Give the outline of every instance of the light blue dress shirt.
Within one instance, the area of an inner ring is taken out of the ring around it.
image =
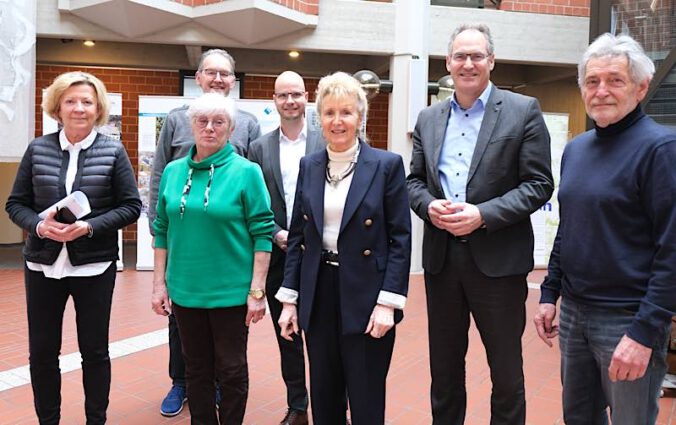
[[[485,107],[492,89],[492,83],[489,83],[485,90],[469,109],[463,110],[456,101],[454,96],[451,100],[451,110],[447,125],[443,144],[438,163],[440,181],[446,198],[454,202],[466,202],[466,188],[469,169],[485,111]]]

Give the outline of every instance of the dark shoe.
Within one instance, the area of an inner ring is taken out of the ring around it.
[[[168,417],[172,417],[178,415],[182,411],[184,403],[187,401],[186,392],[186,387],[179,385],[173,385],[171,389],[166,396],[162,402],[160,410],[161,415]]]
[[[297,410],[289,409],[286,414],[284,418],[280,423],[280,425],[308,425],[308,416],[306,412],[299,411]]]

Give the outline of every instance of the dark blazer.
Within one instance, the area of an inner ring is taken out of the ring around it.
[[[389,152],[372,148],[360,140],[361,150],[346,200],[338,239],[339,275],[341,290],[340,302],[343,335],[364,333],[381,290],[406,296],[408,288],[411,242],[411,226],[403,163],[400,156]],[[325,177],[328,156],[325,150],[302,158],[301,162],[289,239],[287,258],[283,286],[299,292],[298,312],[300,325],[306,331],[311,325],[311,315],[321,259],[323,226]],[[395,310],[395,322],[399,322],[404,315],[400,310]]]
[[[271,206],[274,216],[274,226],[273,235],[283,229],[288,231],[289,225],[287,221],[287,206],[284,197],[283,183],[280,164],[280,147],[279,143],[280,127],[254,140],[249,146],[248,159],[260,165],[271,200]],[[325,149],[325,142],[320,132],[307,129],[305,155]],[[274,242],[270,267],[284,267],[285,254]]]
[[[530,215],[550,199],[553,190],[549,134],[536,99],[493,87],[488,100],[468,174],[466,202],[476,205],[486,225],[467,236],[472,255],[480,271],[491,278],[528,273],[533,267],[533,236]],[[431,225],[427,211],[432,200],[445,198],[439,177],[438,162],[451,109],[450,99],[427,108],[420,113],[413,135],[413,151],[407,184],[412,208],[425,222],[423,245],[423,266],[427,272],[434,274],[440,271],[445,261],[448,233]]]

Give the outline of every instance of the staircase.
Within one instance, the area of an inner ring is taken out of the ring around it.
[[[673,66],[666,78],[662,82],[652,98],[647,104],[645,108],[646,114],[652,117],[657,122],[663,125],[668,126],[676,131],[676,66]]]

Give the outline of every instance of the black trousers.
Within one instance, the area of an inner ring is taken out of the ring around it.
[[[340,284],[338,276],[338,268],[330,265],[321,265],[309,329],[305,333],[309,359],[310,371],[312,416],[314,425],[345,425],[346,407],[345,393],[347,388],[352,425],[373,425],[384,424],[386,386],[386,379],[390,364],[395,340],[395,328],[391,329],[384,337],[377,339],[365,334],[343,335],[341,327],[340,294]]]
[[[104,424],[106,420],[106,412],[109,402],[111,374],[111,364],[108,351],[110,316],[116,269],[114,261],[102,275],[87,277],[69,277],[58,280],[45,277],[43,273],[25,269],[25,278],[29,339],[29,362],[35,409],[40,425],[58,424],[60,420],[61,390],[61,375],[58,358],[61,350],[63,318],[65,307],[69,297],[73,299],[76,318],[78,344],[82,359],[82,375],[85,399],[86,425]]]
[[[308,395],[306,387],[305,366],[303,339],[301,335],[293,335],[293,341],[289,341],[281,337],[280,333],[281,329],[278,323],[282,308],[282,303],[277,300],[275,296],[281,285],[283,280],[283,270],[284,262],[280,261],[269,269],[266,285],[266,294],[271,316],[280,353],[281,367],[282,376],[287,389],[287,403],[289,408],[299,411],[306,411],[308,406]]]
[[[182,307],[174,302],[172,311],[175,314],[183,346],[183,356],[186,366],[186,389],[192,425],[241,425],[244,417],[248,395],[249,384],[247,354],[248,328],[245,324],[247,305],[225,308],[202,309]],[[222,395],[217,418],[214,392],[214,381],[217,382]]]
[[[466,407],[465,358],[468,347],[468,332],[471,314],[476,324],[486,351],[493,385],[491,399],[491,425],[524,425],[526,412],[521,339],[526,321],[525,304],[527,293],[526,275],[520,275],[497,278],[488,277],[478,270],[467,243],[449,237],[445,265],[439,274],[425,273],[428,319],[430,362],[432,379],[431,400],[434,425],[460,425],[464,423]]]
[[[182,353],[181,340],[175,316],[173,313],[168,316],[168,332],[169,354],[169,375],[172,380],[172,384],[176,385],[185,386],[185,364]]]

